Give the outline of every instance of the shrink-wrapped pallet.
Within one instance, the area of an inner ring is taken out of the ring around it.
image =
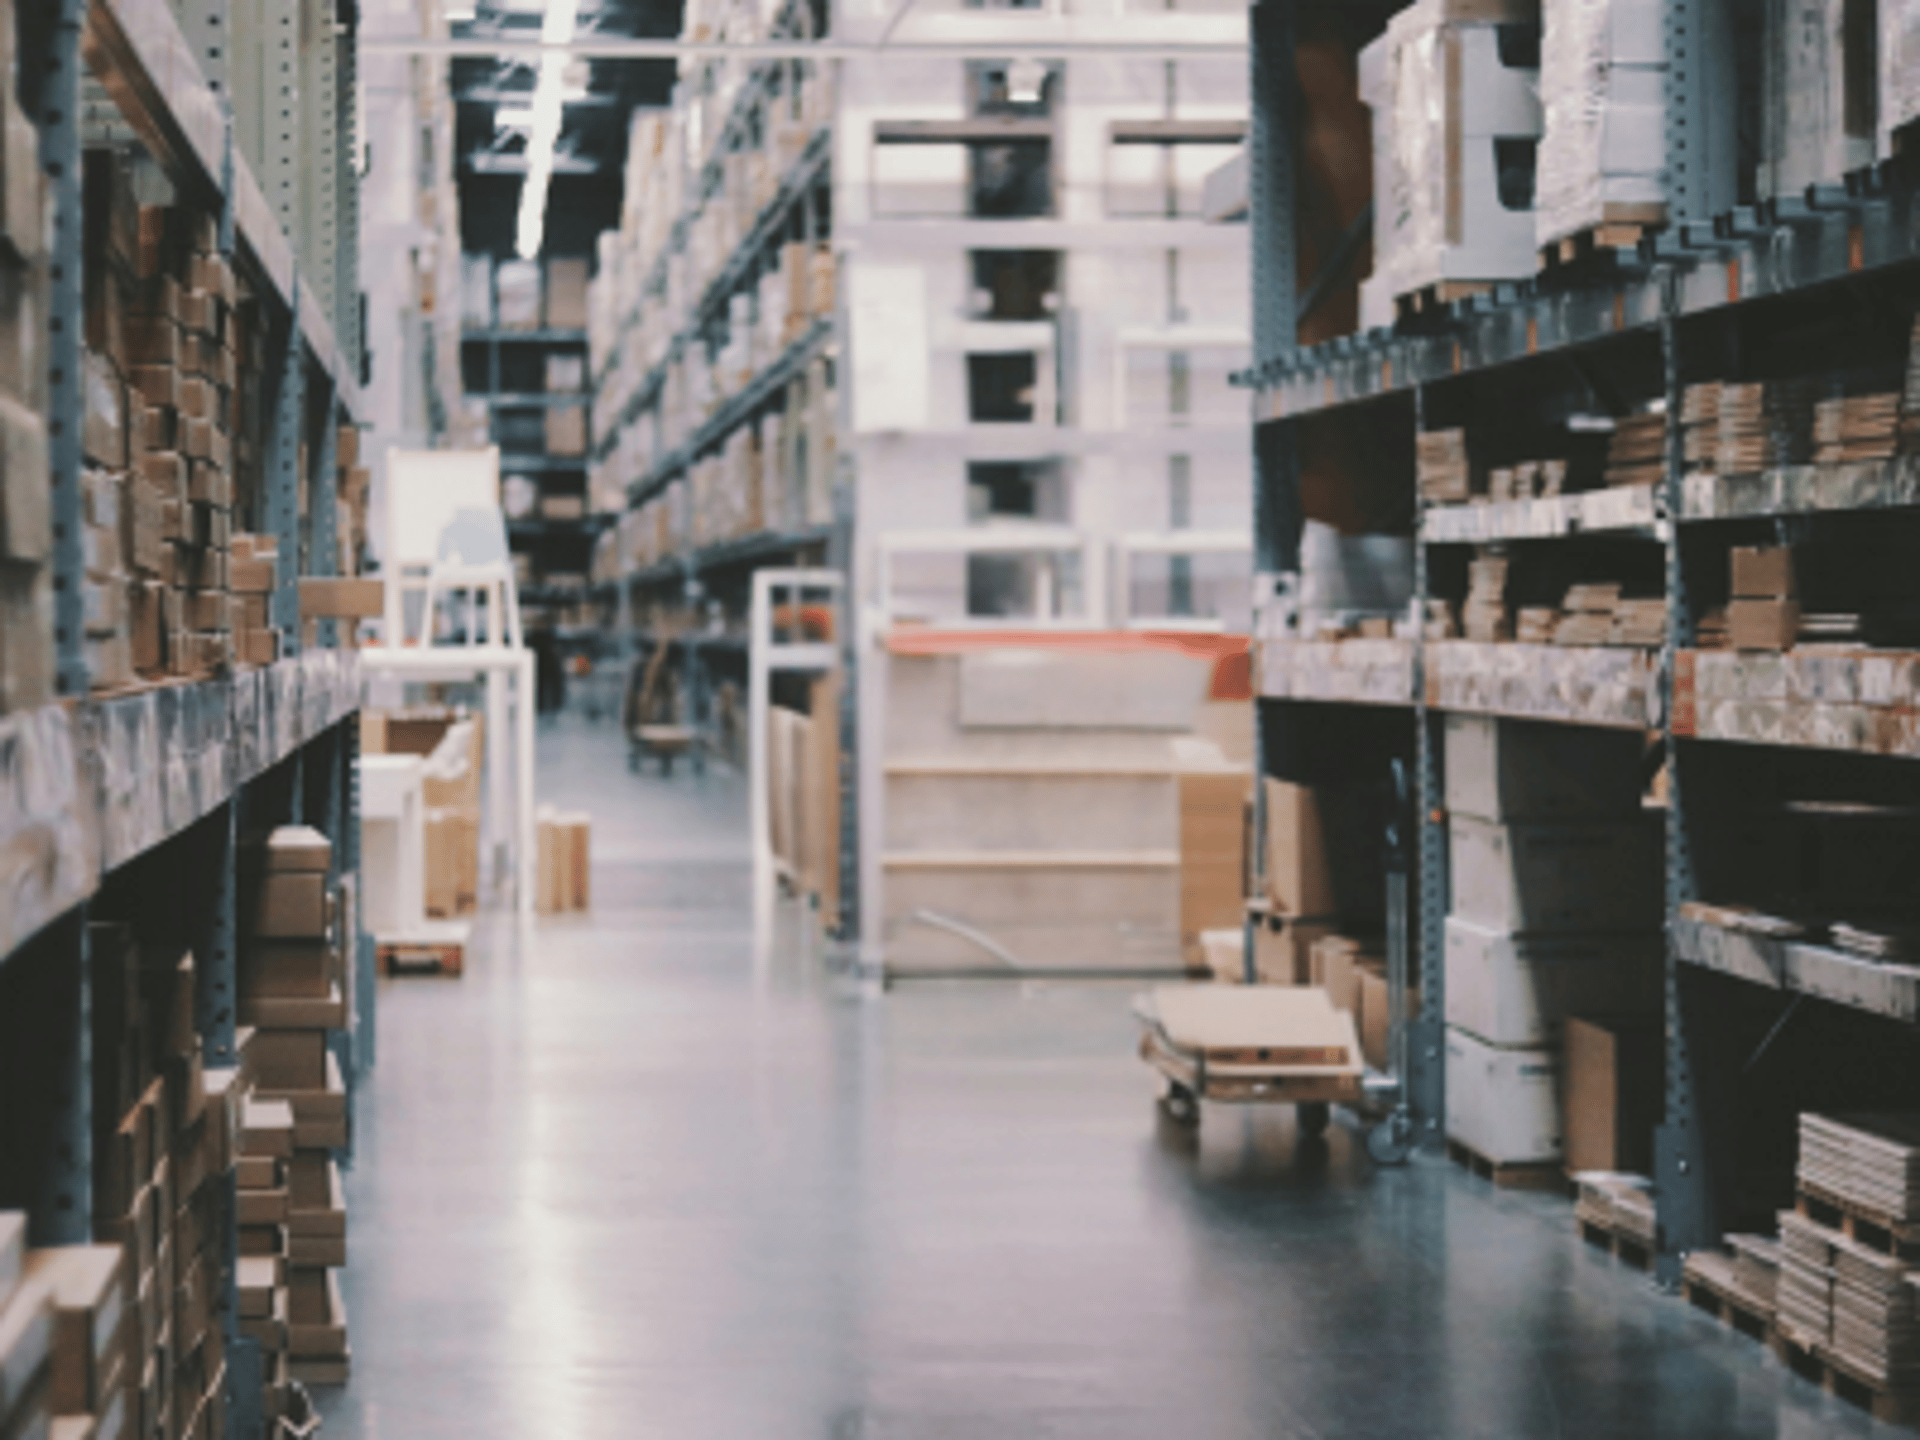
[[[1360,96],[1374,111],[1375,259],[1373,276],[1363,285],[1362,324],[1391,321],[1391,300],[1435,285],[1468,284],[1529,276],[1534,270],[1533,150],[1541,131],[1536,48],[1527,41],[1540,12],[1530,0],[1504,0],[1468,6],[1460,0],[1420,0],[1391,20],[1385,33],[1360,54]]]
[[[1535,235],[1540,247],[1595,229],[1659,224],[1666,215],[1665,52],[1661,5],[1655,0],[1543,0],[1540,81],[1543,131],[1538,154]],[[1610,244],[1625,235],[1601,237]]]

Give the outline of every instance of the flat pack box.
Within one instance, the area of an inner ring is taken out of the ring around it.
[[[479,815],[477,809],[428,809],[424,820],[425,908],[428,915],[437,918],[451,918],[469,914],[477,908],[479,863]]]
[[[1651,1174],[1653,1167],[1653,1135],[1660,1113],[1664,1069],[1661,1025],[1655,1016],[1570,1017],[1565,1024],[1564,1136],[1569,1170],[1601,1170]]]
[[[1319,918],[1335,913],[1334,891],[1318,802],[1312,788],[1269,777],[1263,784],[1266,832],[1263,872],[1268,901],[1280,914],[1300,918]]]
[[[302,825],[278,826],[270,833],[265,844],[265,860],[268,871],[278,873],[316,873],[324,875],[331,867],[331,843],[326,835],[314,827]]]
[[[1646,743],[1640,732],[1451,713],[1445,716],[1444,775],[1445,804],[1449,812],[1493,821],[1624,818],[1640,812],[1640,770]]]
[[[1561,1159],[1560,1057],[1554,1051],[1538,1048],[1506,1048],[1493,1046],[1471,1034],[1449,1026],[1446,1035],[1445,1087],[1449,1136],[1493,1164],[1551,1162]]]
[[[1517,933],[1480,924],[1460,916],[1449,916],[1445,923],[1445,1022],[1495,1045],[1525,1047],[1558,1045],[1565,1020],[1578,1013],[1659,1013],[1663,940],[1657,930],[1640,933]]]
[[[1647,931],[1661,925],[1663,901],[1660,830],[1654,817],[1643,816],[1628,820],[1500,823],[1457,814],[1449,819],[1449,849],[1453,913],[1490,929],[1517,932]]]

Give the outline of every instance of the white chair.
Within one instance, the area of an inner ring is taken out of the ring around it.
[[[498,507],[472,507],[456,512],[441,532],[437,554],[426,575],[420,644],[432,644],[437,603],[442,595],[465,598],[467,612],[466,645],[523,646],[516,584],[502,513]]]

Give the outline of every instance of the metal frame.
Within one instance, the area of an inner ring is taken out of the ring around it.
[[[839,670],[843,650],[838,636],[844,632],[846,574],[839,569],[767,569],[754,571],[749,623],[748,764],[755,956],[757,961],[771,954],[775,884],[768,785],[768,734],[773,672],[823,674]],[[784,594],[797,621],[805,593],[829,593],[836,603],[836,638],[822,643],[777,639],[776,596]]]

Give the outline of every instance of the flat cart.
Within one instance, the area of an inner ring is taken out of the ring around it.
[[[1323,989],[1304,987],[1195,984],[1159,986],[1137,997],[1133,1009],[1143,1027],[1140,1056],[1167,1079],[1161,1104],[1170,1119],[1187,1127],[1200,1124],[1199,1102],[1296,1104],[1302,1129],[1317,1135],[1327,1129],[1333,1102],[1357,1107],[1364,1095],[1365,1066],[1352,1014],[1336,1009]]]
[[[637,774],[647,758],[658,759],[663,774],[671,774],[674,760],[683,755],[688,755],[697,774],[704,770],[704,754],[699,733],[691,727],[675,725],[638,725],[631,728],[629,735],[629,768]]]

